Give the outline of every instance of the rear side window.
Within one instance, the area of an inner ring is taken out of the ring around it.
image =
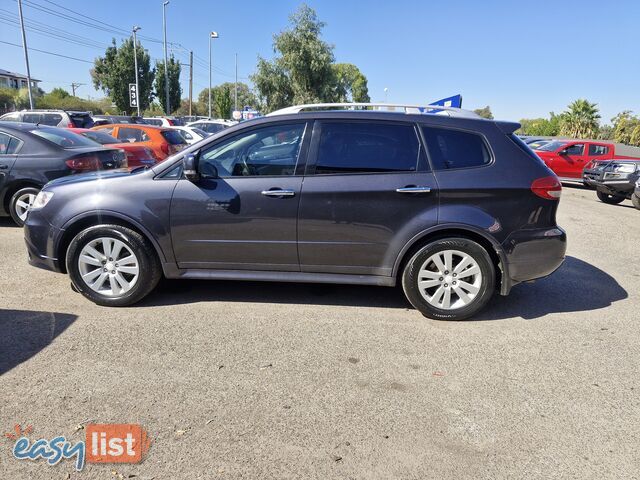
[[[591,156],[598,156],[605,155],[609,152],[609,147],[604,145],[590,144],[589,147],[588,155]]]
[[[185,140],[182,136],[179,131],[173,130],[165,130],[160,133],[169,144],[175,145],[184,144]]]
[[[0,132],[0,155],[6,155],[15,154],[19,149],[22,143],[21,141],[13,137],[2,132]]]
[[[419,143],[414,126],[408,125],[355,122],[322,122],[320,140],[315,170],[316,174],[366,173],[416,171],[419,153]]]
[[[121,127],[118,131],[117,138],[125,141],[134,143],[139,142],[144,142],[149,140],[148,135],[142,129],[134,128]]]
[[[429,127],[422,128],[430,158],[435,170],[440,170],[455,169],[477,167],[488,165],[491,161],[491,156],[483,139],[480,135],[473,133],[449,129]]]
[[[59,114],[54,114],[46,113],[48,114],[44,114],[42,119],[41,124],[49,126],[57,126],[62,120],[62,116]]]
[[[36,124],[41,122],[43,117],[42,114],[38,113],[24,113],[22,118],[22,122],[27,123],[31,123]]]

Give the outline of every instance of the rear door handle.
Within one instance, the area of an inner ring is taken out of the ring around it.
[[[428,193],[432,192],[430,187],[422,186],[406,186],[408,187],[398,188],[397,187],[396,192],[401,193]]]
[[[0,164],[0,169],[4,169],[2,170],[8,169],[8,165],[2,164],[1,166]]]
[[[265,190],[261,192],[262,195],[274,197],[291,197],[295,195],[295,191],[293,190],[274,189],[272,190]]]

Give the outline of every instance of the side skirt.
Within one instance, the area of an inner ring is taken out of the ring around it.
[[[267,271],[223,270],[191,269],[177,269],[175,265],[164,263],[163,268],[166,277],[174,279],[193,279],[226,280],[261,281],[278,282],[315,283],[349,284],[393,287],[396,283],[396,278],[389,276],[333,274],[301,272]]]

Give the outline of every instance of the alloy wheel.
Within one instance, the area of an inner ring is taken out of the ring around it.
[[[26,222],[27,215],[34,202],[37,195],[32,193],[26,193],[18,197],[15,204],[15,210],[18,217],[22,222]]]
[[[90,289],[102,295],[111,297],[120,296],[130,291],[138,281],[139,273],[139,263],[138,259],[131,249],[122,241],[111,237],[102,237],[91,240],[83,247],[78,258],[78,264],[79,272],[83,280]]]

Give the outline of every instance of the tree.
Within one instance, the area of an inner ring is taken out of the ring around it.
[[[640,126],[640,118],[633,115],[631,111],[627,110],[621,112],[611,119],[613,126],[613,140],[618,143],[628,144],[632,144],[631,138],[633,133],[637,126]]]
[[[169,68],[168,67],[169,86],[169,99],[170,107],[168,110],[166,104],[165,81],[165,71],[164,61],[156,61],[155,76],[155,80],[154,84],[155,90],[155,96],[158,100],[162,108],[165,113],[173,112],[179,108],[181,99],[182,89],[180,83],[181,64],[176,60],[172,54],[168,60]]]
[[[634,129],[631,135],[629,145],[640,146],[640,125],[639,125],[634,128]]]
[[[584,99],[578,99],[570,104],[567,111],[563,112],[560,124],[560,134],[575,138],[593,138],[597,136],[599,129],[599,121],[600,117],[597,104],[591,103]]]
[[[525,135],[538,136],[556,136],[559,134],[561,117],[560,115],[556,115],[551,111],[549,119],[542,118],[532,119],[520,119],[521,127],[518,132]]]
[[[493,119],[494,117],[491,111],[491,110],[490,106],[486,106],[486,107],[474,110],[474,112],[480,116],[480,117],[488,119]]]
[[[71,96],[69,92],[60,87],[56,87],[51,90],[52,91],[47,94],[53,98],[57,98],[62,99],[67,98]]]
[[[218,118],[227,119],[231,116],[232,105],[231,92],[229,86],[226,84],[222,84],[215,92],[214,98],[216,114]]]
[[[125,39],[118,48],[114,39],[111,46],[106,49],[104,57],[100,57],[95,60],[94,68],[90,71],[94,87],[105,92],[116,105],[117,111],[125,111],[132,114],[136,109],[129,104],[129,83],[135,83],[136,79],[133,50],[133,39]],[[140,42],[137,42],[136,50],[138,67],[139,99],[140,109],[145,110],[151,102],[152,96],[152,87],[155,71],[150,66],[150,56],[143,48]]]
[[[355,65],[347,63],[332,64],[336,81],[335,102],[358,102],[367,103],[371,101],[368,92],[367,79]]]
[[[304,3],[290,18],[290,28],[274,36],[273,50],[277,57],[270,61],[258,57],[257,72],[250,77],[257,89],[262,104],[262,110],[267,112],[294,104],[331,102],[350,97],[354,99],[368,99],[368,94],[366,78],[356,67],[348,64],[334,65],[333,46],[321,40],[321,33],[325,24],[318,19],[315,11]]]
[[[231,110],[235,106],[233,105],[234,97],[234,82],[226,82],[211,88],[212,110],[212,115],[221,118],[229,118]],[[238,107],[240,110],[245,106],[250,106],[259,109],[260,105],[256,96],[250,89],[248,85],[238,81]],[[197,110],[202,114],[208,114],[208,89],[204,89],[198,94]],[[229,97],[229,109],[226,105],[222,105],[223,111],[218,106],[217,98],[227,90]]]

